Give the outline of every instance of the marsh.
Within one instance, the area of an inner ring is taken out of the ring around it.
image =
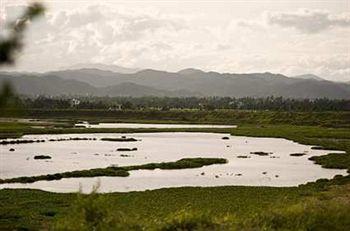
[[[134,137],[139,142],[107,142],[100,140],[105,137],[116,138],[124,135],[119,133],[47,135],[25,135],[22,139],[38,140],[61,139],[68,139],[62,142],[48,142],[16,144],[16,152],[10,152],[7,146],[1,146],[0,178],[4,179],[25,176],[33,176],[96,168],[104,168],[112,165],[117,166],[125,166],[175,161],[184,158],[193,158],[197,157],[210,158],[224,158],[228,160],[227,164],[207,166],[193,169],[169,170],[140,170],[130,171],[130,176],[124,178],[120,177],[107,177],[77,178],[64,179],[56,181],[40,181],[29,184],[6,184],[0,185],[1,188],[35,188],[57,192],[75,192],[81,186],[83,191],[88,192],[95,183],[100,181],[100,192],[135,191],[168,187],[193,186],[247,185],[254,186],[294,186],[322,178],[331,178],[338,174],[346,174],[346,170],[332,169],[325,169],[307,159],[313,156],[326,155],[329,151],[312,149],[312,146],[302,145],[282,138],[256,138],[217,133],[164,132],[162,133],[140,133],[128,134],[128,137]],[[129,145],[136,149],[129,158],[125,158],[118,149],[125,147]],[[32,157],[36,155],[44,155],[48,153],[52,158],[50,162],[40,161],[34,161]],[[256,151],[269,153],[277,159],[268,156],[252,155],[249,154]],[[296,158],[289,153],[307,153],[307,155]],[[74,140],[77,136],[89,139]],[[230,137],[230,140],[222,140],[223,136]],[[247,155],[251,158],[239,158]],[[268,172],[262,175],[261,172]]]

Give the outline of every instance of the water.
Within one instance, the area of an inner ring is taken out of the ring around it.
[[[84,123],[78,123],[74,125],[77,126],[82,126],[86,128],[235,128],[238,126],[234,125],[217,125],[197,124],[151,124],[131,123],[108,123],[90,124],[86,122],[82,122]]]
[[[294,186],[321,178],[331,178],[337,174],[346,174],[346,170],[325,169],[308,160],[310,156],[327,154],[335,151],[317,150],[312,150],[311,146],[303,145],[285,139],[275,138],[258,138],[235,136],[230,136],[230,140],[223,140],[222,136],[229,136],[229,134],[201,133],[182,133],[141,133],[129,134],[125,136],[136,138],[138,142],[112,142],[98,140],[103,137],[119,137],[126,134],[76,134],[54,135],[32,135],[24,136],[23,139],[49,139],[78,137],[97,138],[97,141],[71,141],[51,142],[27,144],[5,145],[0,145],[0,178],[9,178],[23,176],[31,176],[68,171],[103,167],[107,167],[113,164],[120,166],[135,165],[153,162],[162,162],[175,161],[182,158],[197,157],[218,157],[228,159],[229,164],[207,166],[195,169],[171,170],[145,170],[131,171],[129,177],[105,177],[64,179],[57,181],[41,181],[28,184],[1,184],[0,188],[33,188],[56,192],[75,192],[81,188],[83,192],[89,192],[94,185],[100,184],[99,192],[130,191],[136,191],[169,187],[194,186],[247,185],[256,186]],[[34,155],[49,155],[53,158],[49,160],[33,160]],[[249,154],[256,151],[272,152],[269,156],[261,156]],[[129,152],[117,152],[116,148],[137,148],[137,151]],[[293,157],[288,154],[304,152],[305,156]],[[251,158],[237,158],[241,155],[246,155]],[[131,157],[121,157],[120,154],[127,154]],[[15,152],[10,152],[9,148],[15,148]]]

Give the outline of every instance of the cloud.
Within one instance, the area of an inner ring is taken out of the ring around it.
[[[85,26],[91,23],[97,23],[101,21],[105,20],[106,15],[105,15],[100,7],[92,6],[88,6],[86,10],[74,12],[68,15],[67,20],[68,18],[66,25],[63,25],[72,29],[83,26]]]
[[[138,65],[142,60],[153,60],[162,59],[169,56],[174,50],[172,44],[176,44],[173,39],[187,29],[187,21],[175,15],[165,15],[158,12],[145,9],[140,10],[128,9],[121,7],[110,8],[103,5],[94,5],[75,10],[61,10],[48,12],[45,16],[34,22],[29,28],[25,37],[25,49],[22,56],[18,61],[18,65],[24,69],[28,69],[44,71],[57,68],[59,66],[66,66],[76,63],[92,62],[96,61],[110,63],[120,62],[123,65],[130,66],[130,63],[137,62]],[[11,15],[24,7],[23,6],[7,7],[7,15]],[[182,41],[190,46],[190,42],[183,40]]]
[[[252,30],[259,30],[261,31],[266,29],[264,24],[258,21],[246,20],[240,20],[236,22],[236,24],[238,27],[251,29]]]
[[[308,10],[304,9],[296,12],[285,13],[279,12],[269,12],[265,14],[268,25],[277,25],[281,27],[289,28],[293,28],[301,32],[310,34],[314,33],[318,33],[324,31],[328,29],[339,27],[344,28],[350,27],[350,13],[345,13],[337,15],[333,15],[326,11],[314,10]]]
[[[56,38],[63,39],[68,37],[74,33],[74,36],[86,34],[89,31],[93,33],[98,38],[101,43],[110,44],[114,41],[117,42],[124,41],[139,40],[148,34],[155,33],[161,30],[176,31],[185,28],[185,24],[177,19],[168,17],[164,17],[160,15],[153,15],[146,12],[141,13],[132,11],[130,13],[120,9],[110,9],[104,6],[91,6],[75,11],[62,11],[53,15],[47,15],[46,19],[46,27],[41,31],[46,33],[50,30],[55,30]]]
[[[22,57],[18,61],[18,70],[41,71],[46,71],[69,66],[76,63],[84,63],[97,62],[131,67],[160,69],[175,71],[188,67],[192,67],[223,72],[263,72],[267,71],[292,75],[311,73],[317,74],[328,79],[349,80],[349,54],[350,45],[347,41],[349,37],[349,30],[335,30],[330,33],[320,33],[335,28],[344,28],[349,27],[349,14],[331,14],[325,11],[303,10],[292,13],[284,13],[274,12],[264,13],[266,9],[262,9],[253,16],[239,18],[232,14],[225,16],[208,14],[204,16],[195,12],[188,13],[170,7],[165,12],[160,8],[147,8],[138,6],[106,5],[92,5],[88,4],[79,8],[56,8],[47,12],[46,16],[34,22],[29,28],[25,36],[26,44]],[[7,8],[7,14],[12,16],[21,11],[21,6],[17,5]],[[281,27],[290,30],[287,34]]]

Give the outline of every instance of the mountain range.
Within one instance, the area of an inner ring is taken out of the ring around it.
[[[112,66],[99,66],[87,68],[70,69],[44,73],[34,73],[0,72],[0,85],[5,81],[10,81],[19,94],[33,96],[38,95],[59,96],[57,95],[104,96],[132,96],[136,97],[145,96],[167,96],[171,97],[204,96],[256,97],[277,96],[282,96],[288,98],[317,98],[350,99],[350,84],[328,81],[314,75],[308,75],[296,76],[292,78],[281,74],[265,73],[234,74],[230,73],[207,72],[197,69],[190,68],[182,70],[178,72],[170,72],[148,69],[143,70],[116,68]]]
[[[88,63],[90,64],[85,63],[81,63],[79,64],[75,64],[71,66],[61,68],[64,70],[87,69],[96,69],[110,71],[120,73],[129,74],[138,72],[141,69],[135,68],[128,68],[116,65],[110,65],[99,63]]]

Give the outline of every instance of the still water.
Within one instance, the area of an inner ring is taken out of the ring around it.
[[[289,140],[277,138],[257,138],[237,136],[232,136],[228,134],[172,132],[168,133],[98,134],[33,135],[22,136],[22,139],[44,140],[75,137],[96,138],[96,140],[67,141],[6,145],[0,145],[0,178],[9,178],[23,176],[31,176],[76,170],[106,167],[113,165],[123,166],[159,162],[175,161],[182,158],[201,157],[215,157],[226,158],[230,162],[226,164],[206,166],[201,168],[177,170],[143,170],[131,171],[129,177],[104,177],[63,179],[56,181],[43,181],[27,184],[1,184],[0,188],[33,188],[56,192],[74,192],[80,189],[84,192],[89,192],[94,185],[99,184],[99,192],[114,192],[137,191],[169,187],[194,186],[248,185],[253,186],[294,186],[321,178],[331,178],[337,174],[346,174],[346,170],[326,169],[308,160],[309,156],[322,155],[336,151],[318,150],[312,150],[311,146],[298,144]],[[122,142],[100,141],[102,137],[114,138],[122,136],[137,138],[137,142]],[[34,155],[49,155],[53,159],[45,160],[33,160]],[[127,152],[116,151],[120,148],[137,148],[137,151]],[[249,153],[260,151],[271,153],[267,156],[260,156]],[[293,153],[305,153],[306,155],[298,157],[289,156]],[[229,140],[222,140],[223,136],[229,136]],[[239,156],[248,156],[248,158],[239,158]],[[16,151],[9,151],[12,147]]]
[[[108,123],[90,124],[86,122],[82,122],[84,123],[78,123],[74,125],[77,126],[81,126],[87,128],[235,128],[238,126],[234,125],[220,125],[200,124],[151,124],[131,123]]]

